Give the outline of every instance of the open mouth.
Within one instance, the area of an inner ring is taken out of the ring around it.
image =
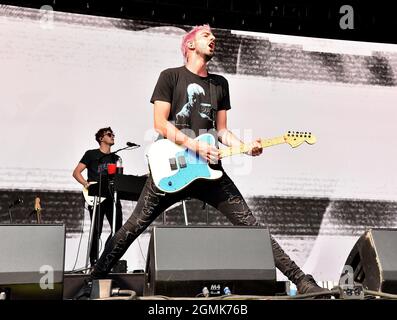
[[[209,45],[209,46],[213,51],[215,48],[215,42],[211,42]]]

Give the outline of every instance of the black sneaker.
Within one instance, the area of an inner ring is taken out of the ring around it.
[[[301,294],[319,293],[321,292],[325,293],[329,292],[329,290],[325,288],[318,286],[312,275],[308,274],[309,275],[306,275],[298,281],[297,286],[298,293]],[[313,297],[315,299],[329,299],[332,297],[328,294],[324,294],[326,295],[322,295]]]
[[[85,279],[83,285],[77,293],[73,298],[73,300],[90,300],[91,293],[92,289],[92,280],[89,280]]]

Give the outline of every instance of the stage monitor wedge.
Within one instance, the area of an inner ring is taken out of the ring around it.
[[[0,291],[6,299],[15,300],[61,300],[63,293],[63,280],[64,264],[65,242],[65,226],[62,224],[0,224]]]
[[[225,295],[227,288],[234,294],[245,295],[274,295],[276,288],[276,272],[272,248],[268,229],[256,227],[154,227],[150,241],[145,276],[144,296],[161,295],[176,297],[191,297],[202,296],[203,288],[207,288],[211,296]]]
[[[385,229],[370,229],[365,232],[358,240],[347,258],[345,265],[351,266],[354,272],[353,280],[356,282],[363,284],[364,288],[369,290],[380,291],[388,293],[397,293],[397,230]]]

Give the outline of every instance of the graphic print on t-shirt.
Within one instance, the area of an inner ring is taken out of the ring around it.
[[[190,128],[191,120],[193,113],[197,113],[201,118],[206,119],[213,122],[214,118],[213,110],[210,104],[202,102],[203,98],[205,95],[205,91],[202,86],[196,83],[190,83],[187,87],[187,97],[188,101],[176,115],[176,125],[180,128]]]

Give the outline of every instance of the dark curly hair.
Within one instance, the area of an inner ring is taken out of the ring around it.
[[[113,133],[113,129],[112,131],[111,127],[105,127],[107,128],[102,128],[98,130],[98,131],[95,135],[95,139],[98,143],[99,145],[101,141],[100,140],[104,135],[107,132],[109,132]]]

